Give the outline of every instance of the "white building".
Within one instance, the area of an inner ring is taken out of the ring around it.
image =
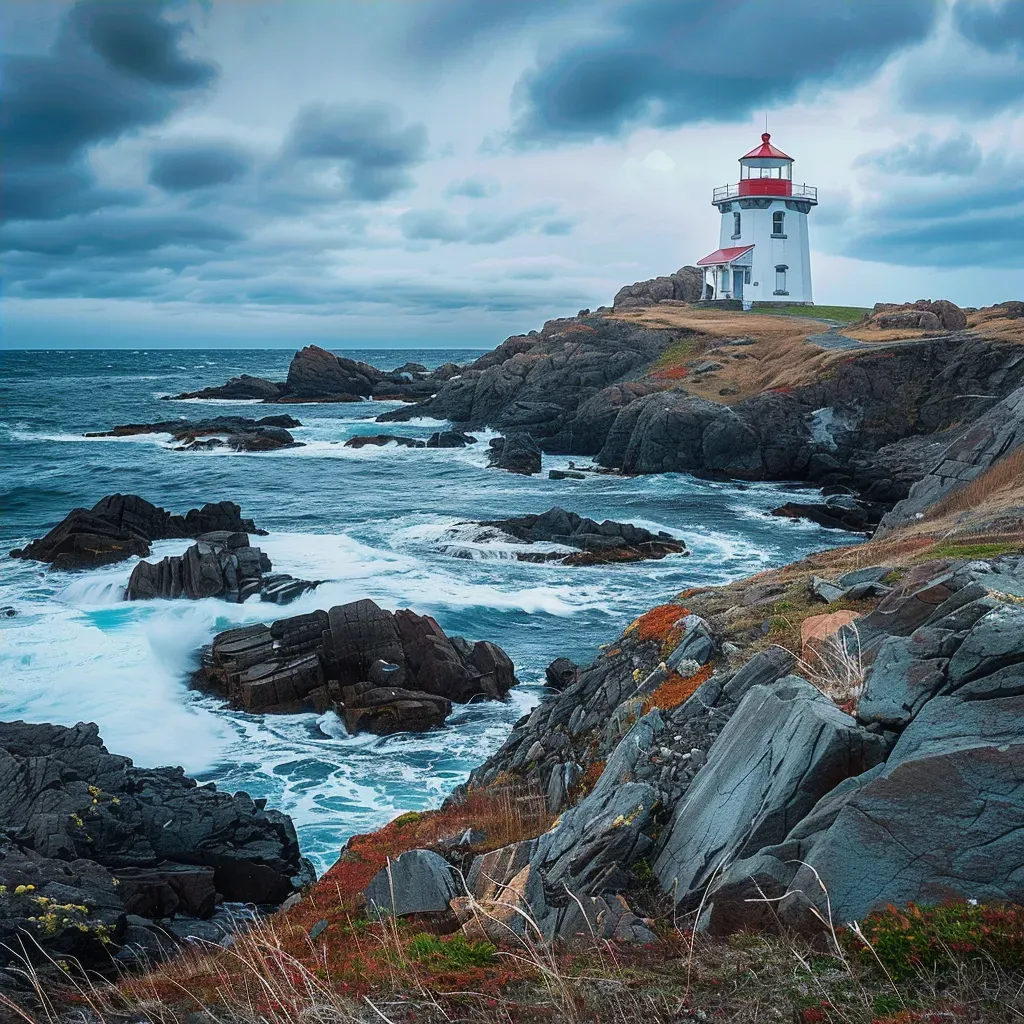
[[[705,299],[741,299],[747,307],[751,303],[812,304],[812,294],[807,215],[817,203],[817,189],[807,185],[795,185],[792,180],[793,159],[771,144],[769,133],[764,132],[760,146],[740,158],[740,181],[714,189],[712,202],[721,214],[719,249],[697,262],[704,271]]]

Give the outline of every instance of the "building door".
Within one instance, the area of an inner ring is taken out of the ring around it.
[[[742,299],[743,295],[744,271],[734,269],[732,273],[733,275],[733,288],[732,292],[733,298]]]

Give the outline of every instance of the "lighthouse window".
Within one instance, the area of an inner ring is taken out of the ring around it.
[[[779,295],[788,295],[786,278],[788,267],[784,265],[776,265],[776,281],[774,294]]]
[[[773,227],[772,231],[773,237],[786,237],[784,233],[784,223],[785,215],[783,211],[775,211],[773,214]]]
[[[741,234],[741,214],[738,212],[733,212],[733,238],[738,238]]]

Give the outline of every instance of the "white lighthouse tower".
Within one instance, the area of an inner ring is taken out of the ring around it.
[[[721,214],[719,248],[696,263],[704,270],[705,298],[742,300],[747,308],[751,304],[813,304],[807,220],[809,212],[817,203],[817,188],[794,184],[792,178],[793,159],[771,144],[769,132],[764,132],[760,146],[740,158],[740,181],[714,189],[712,202]]]

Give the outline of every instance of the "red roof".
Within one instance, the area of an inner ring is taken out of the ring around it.
[[[762,144],[749,152],[739,159],[758,158],[772,158],[792,161],[794,159],[770,144],[770,134],[766,132],[761,135],[762,140]]]
[[[697,262],[696,266],[706,266],[726,264],[733,262],[739,257],[753,249],[754,245],[733,247],[717,250]]]

